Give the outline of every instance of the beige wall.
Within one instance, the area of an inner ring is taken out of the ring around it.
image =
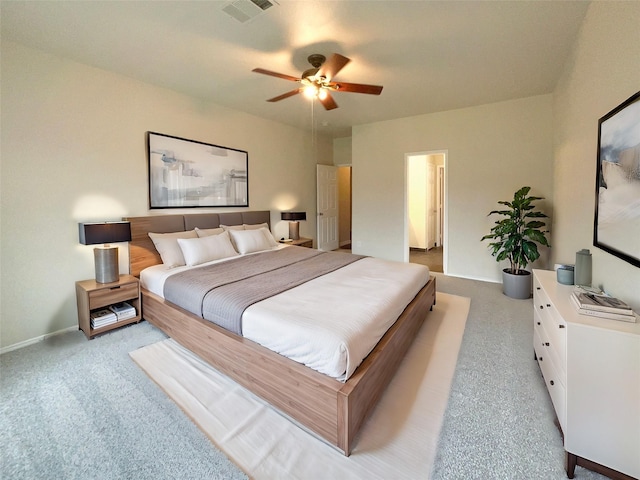
[[[449,234],[445,238],[445,264],[450,275],[494,281],[500,281],[502,265],[498,265],[488,251],[486,242],[479,241],[490,230],[494,220],[487,218],[487,213],[499,206],[496,201],[512,199],[514,192],[523,185],[531,185],[533,193],[548,200],[539,204],[551,214],[553,161],[552,130],[552,95],[545,95],[487,105],[358,126],[353,128],[353,252],[401,261],[405,258],[408,241],[405,211],[405,154],[432,151],[446,151],[446,222]],[[546,266],[544,259],[536,265]]]
[[[339,166],[350,166],[352,163],[352,137],[344,137],[342,138],[337,138],[333,140],[333,157],[334,165]]]
[[[77,222],[93,220],[116,220],[126,215],[164,214],[166,210],[148,211],[145,131],[154,131],[249,151],[249,190],[250,209],[271,209],[275,235],[287,237],[287,224],[279,219],[279,210],[302,209],[315,219],[315,165],[311,150],[311,133],[214,105],[167,90],[3,41],[1,60],[2,77],[1,92],[2,151],[0,260],[2,269],[0,315],[0,347],[10,346],[77,325],[74,281],[94,276],[92,247],[78,245]],[[318,137],[318,157],[332,163],[332,141]],[[315,222],[302,222],[301,235],[315,238]],[[121,248],[121,263],[126,269],[127,251]],[[225,211],[221,209],[197,209],[201,211]]]
[[[598,119],[635,93],[640,89],[640,2],[594,2],[590,5],[572,56],[566,64],[563,75],[554,94],[555,167],[554,172],[554,229],[552,239],[554,263],[575,263],[575,252],[586,247],[592,251],[593,283],[632,304],[636,311],[640,311],[640,269],[592,246],[598,123]]]

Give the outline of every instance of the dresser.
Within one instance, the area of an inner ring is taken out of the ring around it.
[[[536,357],[563,433],[567,476],[573,478],[576,465],[597,471],[613,478],[640,478],[640,324],[580,315],[571,302],[570,295],[574,287],[557,283],[555,271],[534,270],[534,326],[533,343]]]

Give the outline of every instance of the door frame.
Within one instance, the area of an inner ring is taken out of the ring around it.
[[[408,192],[409,178],[409,157],[417,156],[444,155],[443,167],[444,177],[444,201],[443,212],[444,218],[442,236],[443,240],[442,244],[443,250],[443,271],[446,275],[448,271],[448,263],[447,259],[448,247],[448,208],[449,202],[448,197],[449,193],[448,182],[448,150],[430,150],[404,153],[404,189],[403,210],[404,234],[403,232],[404,242],[404,261],[409,262],[410,255],[409,238]]]

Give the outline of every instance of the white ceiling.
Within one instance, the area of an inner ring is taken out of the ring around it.
[[[221,11],[227,1],[1,1],[1,39],[10,40],[249,113],[299,127],[311,128],[312,106],[301,94],[273,104],[265,100],[296,88],[296,83],[251,72],[252,68],[259,67],[298,77],[309,66],[306,59],[311,52],[329,56],[336,51],[352,60],[334,79],[348,82],[384,85],[381,96],[339,92],[333,95],[340,108],[326,112],[318,103],[312,110],[318,132],[336,137],[349,136],[353,125],[448,110],[552,92],[577,35],[588,6],[587,1],[382,1],[278,0],[278,4],[244,24]]]

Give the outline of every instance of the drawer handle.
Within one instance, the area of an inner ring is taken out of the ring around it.
[[[538,320],[537,325],[541,325],[541,321],[540,323]]]
[[[122,287],[120,286],[113,286],[115,287],[110,287],[110,290],[114,290],[119,289]]]
[[[550,343],[549,342],[545,342],[545,344],[544,345],[548,347],[549,345],[550,347]]]
[[[554,381],[552,379],[550,382],[550,385],[554,386],[552,385],[554,385]]]
[[[560,329],[564,329],[565,327],[565,325],[561,324],[558,326]]]
[[[546,305],[548,309],[549,308],[552,306],[549,304]]]
[[[540,355],[539,359],[542,363],[543,360],[543,357],[541,356]]]
[[[536,290],[540,290],[540,287],[536,287]]]
[[[538,307],[541,309],[545,308],[541,305]]]

